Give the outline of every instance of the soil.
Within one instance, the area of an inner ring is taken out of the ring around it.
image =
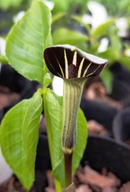
[[[91,100],[95,100],[101,102],[109,104],[109,105],[114,107],[118,109],[121,109],[122,107],[122,103],[111,98],[107,95],[107,92],[103,84],[101,83],[103,82],[98,81],[100,82],[95,82],[91,84],[88,88],[84,90],[84,92],[83,96],[87,99]]]
[[[123,142],[130,146],[130,139],[125,141]]]
[[[108,132],[103,125],[100,124],[94,120],[91,120],[87,122],[88,129],[88,133],[94,135],[102,135],[103,136],[108,134]]]
[[[99,173],[87,165],[84,168],[80,166],[77,170],[73,178],[73,180],[76,186],[76,192],[130,192],[130,181],[124,184],[122,184],[120,179],[115,176],[112,172],[106,171],[108,170],[104,167],[101,172],[102,173]],[[33,186],[30,191],[31,192],[56,192],[54,186],[54,181],[52,176],[51,175],[51,170],[47,170],[47,171],[43,173],[42,171],[36,171],[36,178]],[[0,186],[0,192],[27,192],[15,176],[12,176],[11,178]]]
[[[4,86],[1,86],[0,84],[0,110],[5,107],[13,103],[18,100],[20,96],[19,95],[18,93],[13,92],[8,88]]]

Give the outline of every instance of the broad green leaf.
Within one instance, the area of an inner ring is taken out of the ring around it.
[[[32,6],[29,11],[25,14],[21,20],[16,23],[10,32],[7,39],[6,48],[6,55],[9,62],[17,71],[28,79],[37,81],[43,85],[43,88],[45,85],[45,79],[44,79],[47,72],[47,68],[43,59],[43,52],[46,47],[51,44],[50,32],[51,28],[51,17],[50,12],[48,8],[42,1],[34,0]]]
[[[0,129],[0,143],[2,152],[5,159],[9,165],[13,170],[20,180],[25,187],[29,190],[33,183],[34,179],[34,171],[35,165],[36,151],[38,140],[38,135],[39,131],[38,130],[40,117],[42,110],[42,100],[40,92],[40,90],[38,90],[31,99],[25,100],[24,100],[11,109],[5,116],[5,117],[2,122]]]
[[[106,22],[102,24],[92,31],[91,34],[93,36],[96,38],[99,38],[105,35],[106,35],[106,34],[108,27],[114,23],[114,19],[110,19],[112,20],[109,20]]]
[[[108,94],[109,93],[110,94],[112,90],[113,84],[113,76],[110,70],[106,68],[104,68],[100,75],[101,78],[106,88]]]
[[[52,173],[55,178],[60,181],[60,182],[64,187],[64,179],[65,181],[64,174],[64,157],[61,145],[61,141],[62,123],[62,98],[55,95],[52,91],[48,90],[46,97],[46,99],[48,110],[49,113],[51,126],[53,134],[53,162],[52,160],[53,169]],[[87,127],[86,120],[81,109],[80,109],[78,113],[77,128],[77,139],[76,146],[74,152],[72,166],[73,172],[74,174],[74,172],[78,166],[83,154],[84,149],[85,149],[87,138]]]
[[[87,124],[86,119],[81,109],[79,109],[77,121],[77,140],[74,152],[72,164],[73,164],[72,169],[73,173],[74,173],[78,166],[81,159],[83,155],[83,153],[87,143],[87,133],[88,135]]]
[[[85,35],[79,32],[70,30],[63,28],[59,28],[61,29],[56,29],[58,30],[54,31],[53,36],[53,43],[54,45],[59,44],[67,44],[76,45],[76,43],[81,42],[88,41],[88,39],[87,35]]]

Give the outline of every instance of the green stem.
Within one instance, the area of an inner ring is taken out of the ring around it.
[[[66,186],[64,187],[68,187],[72,182],[72,159],[73,151],[75,147],[76,141],[76,131],[77,119],[78,111],[81,99],[82,92],[84,83],[84,80],[78,80],[75,82],[72,81],[74,80],[64,80],[63,89],[63,116],[62,135],[62,148],[64,153],[65,165],[65,180]]]
[[[43,95],[43,99],[44,109],[44,113],[46,121],[47,132],[48,140],[50,155],[51,160],[51,164],[52,166],[53,156],[53,136],[50,121],[51,123],[49,116],[47,105],[46,100],[46,91],[44,88]],[[54,180],[56,192],[62,192],[62,187],[59,181],[54,178]]]
[[[65,154],[64,152],[65,166],[65,171],[66,169],[65,174],[65,188],[71,185],[72,181],[72,153],[70,154]]]
[[[52,156],[53,148],[52,150],[53,142],[53,136],[51,128],[51,125],[49,119],[49,115],[47,107],[46,98],[46,90],[44,90],[43,97],[44,110],[44,114],[46,121],[47,132],[48,140],[50,154],[51,162],[52,164]]]

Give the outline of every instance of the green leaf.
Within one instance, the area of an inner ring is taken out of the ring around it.
[[[89,52],[89,53],[93,54],[97,55],[99,46],[100,46],[100,42],[96,41],[98,42],[94,42],[93,45],[92,43],[88,50]],[[96,53],[97,54],[95,54],[95,53]]]
[[[0,55],[0,63],[4,64],[8,64],[8,62],[6,58],[4,58],[6,57],[1,54]]]
[[[37,81],[43,85],[43,88],[45,85],[45,79],[44,79],[47,72],[47,68],[43,59],[43,52],[46,47],[51,44],[50,29],[51,31],[51,16],[50,12],[48,8],[42,1],[34,0],[34,1],[31,8],[15,26],[11,30],[7,39],[6,48],[6,55],[9,62],[17,71],[28,79]]]
[[[85,7],[86,9],[86,0],[61,0],[63,1],[57,0],[52,0],[54,3],[54,7],[53,12],[57,12],[55,13],[62,11],[66,11],[68,13],[72,10],[74,10],[75,13],[75,9],[78,8],[79,9],[80,8],[81,10],[82,6],[84,8]]]
[[[59,13],[58,13],[54,15],[53,14],[52,20],[52,24],[66,15],[66,13],[65,12],[61,12]]]
[[[118,59],[119,57],[119,51],[118,53],[116,49],[112,47],[108,47],[106,51],[98,53],[98,56],[102,58],[107,59],[109,63],[112,62],[112,63]]]
[[[52,163],[53,167],[52,175],[58,180],[59,180],[62,185],[64,186],[65,179],[64,170],[64,157],[61,145],[61,141],[62,123],[62,98],[55,95],[52,91],[48,90],[46,97],[46,99],[48,110],[50,117],[50,121],[53,134],[53,159]],[[87,138],[87,127],[86,120],[81,109],[80,109],[78,113],[77,128],[77,140],[76,145],[73,156],[72,168],[74,174],[74,172],[78,166],[83,154],[84,149],[85,149]]]
[[[122,48],[122,43],[120,37],[116,34],[112,34],[111,32],[110,40],[111,44],[110,48],[111,47],[117,51],[117,53],[121,53],[120,52]]]
[[[43,87],[46,87],[50,84],[52,80],[50,74],[48,73],[47,72],[45,76],[44,80],[45,78],[44,84],[45,82],[45,86]]]
[[[68,10],[69,2],[68,0],[58,1],[60,0],[53,0],[54,4],[54,6],[53,11],[57,13],[58,12],[63,11],[61,12],[66,12]]]
[[[72,168],[73,175],[78,166],[83,155],[83,153],[87,143],[87,133],[88,135],[87,124],[86,119],[84,115],[84,114],[81,109],[79,109],[77,121],[77,140],[76,145],[74,151],[72,165],[73,163]]]
[[[85,35],[79,32],[70,30],[63,28],[59,28],[61,29],[56,29],[58,30],[54,31],[53,36],[53,43],[54,45],[59,44],[67,44],[76,45],[76,43],[86,41],[88,41],[88,37]]]
[[[83,26],[84,26],[88,33],[90,33],[90,28],[89,24],[84,23],[81,16],[75,15],[74,14],[71,18],[75,20],[81,24]]]
[[[108,94],[110,94],[112,90],[113,84],[113,76],[110,70],[106,68],[104,68],[100,75],[101,78],[106,88]]]
[[[130,57],[124,56],[122,56],[119,60],[119,62],[123,65],[130,71]]]
[[[99,38],[105,35],[106,35],[106,34],[108,27],[114,23],[114,19],[110,19],[112,20],[109,20],[106,22],[102,24],[95,29],[91,32],[92,36],[96,37],[94,38]]]
[[[24,100],[11,109],[5,116],[5,117],[2,122],[0,130],[0,141],[2,153],[5,159],[10,166],[18,177],[24,186],[29,190],[33,183],[34,179],[34,170],[35,166],[36,150],[38,141],[39,125],[40,116],[42,111],[42,100],[40,90],[38,90],[31,99],[25,100]]]

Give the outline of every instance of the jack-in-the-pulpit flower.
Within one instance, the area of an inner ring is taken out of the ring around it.
[[[81,78],[85,78],[92,76],[97,76],[102,70],[106,64],[107,61],[98,57],[95,56],[82,51],[73,46],[67,45],[59,45],[55,46],[52,46],[47,48],[44,53],[44,56],[46,64],[49,70],[52,74],[62,78],[64,79]]]
[[[76,130],[77,116],[82,94],[84,83],[87,78],[92,76],[96,76],[99,75],[102,70],[105,66],[107,61],[105,60],[84,52],[77,48],[73,46],[67,45],[59,45],[55,46],[52,46],[45,49],[44,54],[44,58],[47,66],[49,70],[52,74],[57,76],[63,78],[63,114],[62,135],[62,148],[65,155],[65,166],[67,170],[71,169],[71,165],[70,168],[67,163],[68,159],[67,153],[68,155],[72,154],[75,146],[76,140]],[[65,186],[70,185],[69,180],[68,182]],[[66,175],[66,179],[68,179],[69,175]]]

